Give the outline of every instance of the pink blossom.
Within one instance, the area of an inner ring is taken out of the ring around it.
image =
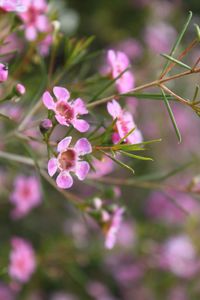
[[[0,9],[1,9],[7,12],[20,12],[25,11],[25,7],[22,3],[22,0],[0,0]]]
[[[161,255],[161,265],[172,272],[176,275],[182,277],[188,278],[193,276],[196,273],[200,266],[199,262],[197,262],[197,258],[195,249],[190,238],[186,235],[178,235],[180,236],[175,236],[171,238],[164,244],[163,249]]]
[[[174,223],[180,223],[184,221],[188,214],[189,215],[193,215],[200,212],[200,207],[196,200],[194,199],[189,195],[182,193],[170,191],[168,195],[168,196],[160,192],[156,191],[156,192],[151,193],[148,199],[147,203],[146,210],[149,216],[157,220],[163,221],[169,223],[169,224]]]
[[[38,206],[41,202],[41,194],[40,185],[37,178],[33,176],[28,177],[26,176],[20,175],[15,179],[14,186],[14,190],[11,195],[10,199],[11,203],[15,205],[15,207],[13,211],[12,212],[12,217],[15,218],[19,218],[23,217],[29,213],[34,207]]]
[[[116,46],[117,50],[118,50],[125,53],[130,59],[135,59],[140,58],[143,52],[142,46],[138,40],[132,38],[128,38],[128,39],[123,40],[119,42]]]
[[[91,145],[86,138],[82,138],[77,141],[74,147],[69,147],[70,143],[71,143],[72,137],[66,137],[58,143],[57,150],[59,154],[58,154],[57,158],[51,158],[48,163],[48,172],[50,176],[53,176],[58,169],[60,173],[57,177],[56,182],[59,187],[64,189],[69,188],[73,185],[73,179],[70,173],[75,173],[79,180],[84,180],[88,173],[90,169],[89,163],[81,160],[83,156],[92,152],[92,148]]]
[[[141,132],[137,129],[132,116],[131,113],[124,111],[116,100],[112,100],[112,102],[108,102],[107,107],[108,112],[113,118],[113,120],[117,119],[116,123],[115,124],[115,132],[112,137],[113,143],[117,143],[133,129],[135,128],[135,130],[127,137],[125,141],[130,144],[141,143],[142,141],[142,137]]]
[[[20,17],[24,24],[25,30],[25,35],[27,39],[27,40],[32,41],[36,40],[38,36],[39,33],[48,34],[51,30],[51,26],[47,16],[46,17],[47,9],[47,5],[46,0],[23,0],[23,3],[26,8],[26,12],[19,13],[19,17]]]
[[[124,53],[120,51],[109,50],[107,54],[107,60],[110,70],[113,79],[118,78],[116,77],[120,76],[116,81],[116,87],[119,93],[125,93],[133,89],[134,85],[134,77],[130,70],[125,71],[130,65],[129,60],[125,53]]]
[[[9,274],[11,278],[16,280],[22,283],[25,283],[30,280],[31,274],[35,271],[36,267],[36,260],[34,251],[30,243],[23,239],[22,238],[14,237],[11,241],[12,249],[10,255]]]
[[[145,40],[151,50],[155,51],[157,53],[165,52],[169,52],[171,45],[174,41],[176,37],[176,32],[173,27],[172,27],[168,24],[163,22],[159,22],[159,23],[151,25],[148,25],[148,26],[145,33]]]
[[[103,156],[101,160],[94,158],[92,164],[93,162],[93,166],[95,170],[94,172],[93,169],[90,173],[90,177],[93,178],[98,178],[106,175],[112,172],[114,168],[114,164],[112,160],[106,156]]]
[[[24,95],[26,93],[26,89],[24,85],[19,83],[16,85],[16,90],[19,95]]]
[[[105,247],[108,249],[112,249],[114,246],[116,242],[117,234],[120,228],[122,220],[122,216],[124,212],[124,208],[118,207],[116,207],[107,224],[109,226],[107,227],[106,225],[105,234]]]
[[[6,81],[8,77],[8,70],[7,66],[1,63],[0,64],[0,83]]]
[[[43,102],[46,107],[50,110],[53,110],[55,113],[55,117],[58,122],[62,125],[69,126],[70,124],[74,126],[78,131],[82,132],[86,132],[89,128],[89,123],[84,120],[77,118],[81,115],[87,114],[89,112],[86,108],[85,104],[82,99],[79,98],[73,101],[69,101],[70,95],[69,91],[67,89],[60,87],[53,87],[53,92],[57,100],[55,103],[50,93],[46,91],[43,95]]]

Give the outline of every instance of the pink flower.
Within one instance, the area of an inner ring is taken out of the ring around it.
[[[114,164],[112,160],[106,156],[103,156],[101,160],[99,160],[95,158],[93,160],[93,166],[95,170],[96,171],[92,170],[90,173],[90,178],[99,178],[104,176],[112,172],[114,168]]]
[[[110,217],[110,219],[108,222],[108,229],[106,226],[105,235],[105,247],[108,249],[112,249],[114,246],[116,242],[117,236],[117,234],[120,228],[122,220],[122,216],[124,212],[124,208],[116,207],[116,208],[113,213]]]
[[[0,64],[0,83],[6,81],[8,77],[8,70],[7,66],[1,63]]]
[[[40,185],[37,178],[33,176],[28,177],[26,176],[20,175],[15,179],[14,186],[14,190],[11,196],[10,200],[15,206],[14,211],[13,209],[12,214],[13,218],[19,218],[23,217],[29,213],[34,207],[38,206],[41,202],[41,194]]]
[[[120,76],[116,81],[116,87],[119,93],[125,93],[129,91],[134,88],[134,79],[133,75],[129,70],[125,71],[130,65],[129,60],[125,53],[119,51],[109,50],[107,54],[107,61],[109,65],[111,74],[113,79],[118,78],[116,77]]]
[[[66,137],[58,143],[57,150],[59,153],[57,158],[51,158],[48,163],[48,172],[50,176],[53,176],[58,169],[60,173],[57,177],[56,182],[59,187],[64,189],[69,188],[73,185],[73,179],[70,174],[71,172],[75,173],[79,180],[84,180],[88,173],[90,169],[89,163],[81,160],[82,156],[83,156],[92,152],[92,148],[91,145],[86,138],[82,138],[77,141],[74,147],[69,147],[70,143],[71,143],[72,137]]]
[[[176,37],[176,32],[173,27],[172,27],[168,24],[163,22],[159,22],[159,23],[152,25],[148,25],[148,26],[145,33],[145,40],[148,45],[151,49],[153,51],[157,53],[165,52],[169,52],[171,45],[174,41]]]
[[[0,9],[1,9],[7,12],[21,12],[25,10],[25,8],[22,4],[22,1],[20,0],[0,0]]]
[[[25,35],[27,39],[27,40],[32,41],[36,40],[38,36],[39,33],[49,33],[51,30],[51,26],[47,16],[46,17],[47,9],[47,4],[45,0],[23,0],[23,3],[26,8],[26,11],[22,13],[19,13],[19,17],[20,17],[24,24],[25,30]]]
[[[16,85],[16,90],[19,95],[24,95],[26,93],[26,89],[24,85],[19,83]]]
[[[137,129],[132,116],[130,113],[123,110],[122,109],[119,104],[116,100],[112,100],[112,102],[108,102],[107,107],[108,112],[113,118],[113,120],[117,119],[116,123],[115,124],[115,132],[112,137],[113,143],[117,143],[133,129],[136,128],[126,139],[126,142],[131,144],[140,143],[142,142],[142,137],[141,132]]]
[[[79,119],[79,115],[83,115],[88,113],[88,111],[82,99],[79,98],[73,101],[69,101],[70,95],[69,91],[67,89],[60,87],[53,87],[53,92],[57,100],[55,103],[53,99],[49,92],[46,91],[43,95],[43,102],[46,107],[50,110],[53,110],[55,113],[55,117],[60,124],[62,125],[69,126],[70,124],[74,126],[77,130],[81,132],[85,132],[89,129],[89,125],[85,120]]]
[[[175,236],[169,239],[164,245],[163,250],[161,254],[161,266],[163,266],[172,272],[176,275],[182,277],[189,278],[195,274],[199,268],[200,266],[199,262],[197,262],[197,258],[195,249],[189,237],[185,235],[178,235],[180,236]]]
[[[25,240],[21,238],[15,237],[16,238],[12,238],[11,242],[12,248],[10,255],[9,275],[14,279],[19,281],[22,283],[26,283],[30,278],[33,272],[35,271],[36,267],[36,260],[35,256],[34,251],[30,243]]]

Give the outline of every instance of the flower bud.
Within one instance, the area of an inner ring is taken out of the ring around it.
[[[19,83],[18,83],[15,88],[16,88],[16,91],[19,96],[21,96],[25,94],[26,93],[26,89],[25,86]]]
[[[8,67],[4,64],[0,63],[0,82],[3,82],[7,80],[8,76]]]
[[[41,121],[40,126],[39,125],[41,133],[44,134],[48,132],[52,127],[53,125],[51,120],[49,119],[43,119],[45,120]]]

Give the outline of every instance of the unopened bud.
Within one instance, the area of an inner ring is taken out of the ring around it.
[[[41,121],[40,126],[39,125],[41,133],[44,134],[48,132],[52,127],[53,125],[51,120],[49,119],[43,119],[45,120]]]
[[[17,84],[15,88],[16,88],[16,91],[19,96],[21,96],[25,94],[26,93],[26,89],[25,86],[19,83],[20,84]]]
[[[4,64],[0,63],[0,82],[3,82],[7,80],[8,76],[8,67]]]

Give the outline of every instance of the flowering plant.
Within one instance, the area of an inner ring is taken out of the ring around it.
[[[195,25],[195,37],[181,50],[182,41],[192,18],[191,11],[169,54],[161,54],[166,63],[155,80],[151,81],[152,75],[146,76],[149,80],[138,84],[137,74],[132,67],[132,56],[116,46],[111,47],[103,53],[90,50],[94,41],[93,37],[78,39],[71,38],[62,31],[56,9],[44,0],[30,0],[12,1],[0,1],[0,129],[2,138],[0,142],[0,196],[7,200],[5,212],[13,229],[12,233],[10,254],[6,269],[5,282],[9,283],[8,291],[15,296],[19,294],[26,299],[24,285],[31,280],[38,267],[41,272],[41,281],[58,281],[62,276],[59,266],[54,267],[54,259],[63,262],[63,256],[67,257],[66,248],[70,251],[69,255],[73,258],[73,247],[82,251],[87,247],[83,240],[95,245],[96,235],[92,240],[88,232],[98,233],[104,240],[100,247],[109,250],[119,247],[131,248],[130,243],[134,243],[133,231],[126,222],[130,204],[120,200],[126,197],[126,191],[119,187],[126,186],[130,198],[134,196],[133,187],[140,188],[143,192],[147,189],[160,190],[149,195],[145,211],[147,216],[178,226],[185,221],[185,214],[190,215],[195,224],[187,222],[196,228],[196,215],[200,210],[199,205],[190,196],[199,194],[199,177],[192,174],[190,181],[181,185],[176,180],[169,182],[172,176],[179,173],[187,167],[198,162],[196,157],[191,161],[176,167],[166,174],[148,171],[151,165],[158,169],[160,152],[165,153],[166,149],[162,144],[165,140],[154,127],[155,104],[148,108],[147,100],[163,103],[169,116],[163,117],[162,106],[157,114],[160,118],[161,126],[166,130],[168,118],[171,122],[180,147],[182,136],[176,111],[181,107],[190,109],[197,118],[200,114],[199,85],[192,86],[193,95],[181,94],[176,89],[176,80],[186,80],[192,76],[200,76],[200,61],[199,52],[193,61],[183,59],[199,46],[200,36],[199,26]],[[170,238],[161,245],[155,244],[147,245],[148,255],[139,248],[137,264],[124,262],[122,256],[114,263],[111,258],[104,264],[108,264],[116,282],[120,281],[123,286],[144,277],[145,268],[156,268],[170,272],[179,278],[191,278],[200,271],[197,251],[188,235],[183,233]],[[101,285],[90,283],[83,275],[81,286],[88,282],[86,296],[98,299],[113,299]],[[64,223],[65,214],[70,216],[73,209],[67,202],[72,202],[78,212],[84,215],[89,228],[86,233],[79,222]],[[144,36],[151,50],[156,48],[155,39],[162,40],[155,28],[150,26]],[[73,235],[74,242],[69,248],[63,243],[65,233]],[[51,251],[43,248],[47,231],[49,238],[53,232],[50,244]],[[138,112],[141,106],[145,113],[146,127],[140,120]],[[70,259],[65,267],[71,269],[72,274],[77,271],[70,267]],[[59,249],[54,249],[54,243],[60,233],[57,244]],[[170,164],[174,159],[178,152],[174,152],[170,159]],[[126,47],[134,41],[121,44],[121,48]],[[165,44],[159,45],[159,49],[169,49]],[[43,277],[42,273],[45,268],[50,271]],[[139,46],[130,49],[138,49],[138,58],[141,51]],[[172,150],[176,142],[169,141]],[[50,299],[74,299],[54,297]],[[99,66],[94,62],[103,60]],[[122,266],[129,265],[124,272]],[[150,39],[152,29],[154,40]],[[27,241],[30,232],[31,242]],[[143,263],[140,258],[146,255]],[[157,149],[149,155],[147,152]]]

